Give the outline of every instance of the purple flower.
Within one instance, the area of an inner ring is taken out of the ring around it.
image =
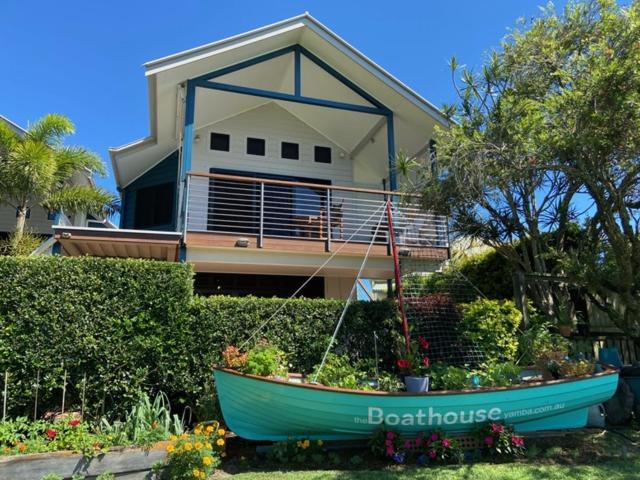
[[[493,445],[494,441],[494,438],[491,436],[486,436],[484,440],[484,443],[488,446],[489,446]]]
[[[439,435],[435,432],[430,435],[430,440],[433,441],[437,441],[439,439]]]
[[[405,454],[403,453],[397,453],[393,455],[393,460],[397,463],[401,464],[404,463],[405,458]]]
[[[393,440],[395,436],[394,432],[390,431],[389,430],[386,434],[386,438],[389,440]]]

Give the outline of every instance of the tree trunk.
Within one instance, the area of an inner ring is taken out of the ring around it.
[[[28,208],[25,206],[18,206],[17,209],[17,215],[15,232],[13,237],[12,246],[14,249],[18,246],[22,239],[24,233],[25,227]]]

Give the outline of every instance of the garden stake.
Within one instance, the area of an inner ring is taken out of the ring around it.
[[[3,399],[3,413],[2,418],[3,422],[5,421],[6,417],[7,406],[8,384],[8,378],[9,372],[7,369],[5,372],[4,384]]]
[[[62,409],[61,413],[64,414],[65,408],[66,387],[67,377],[67,371],[65,368],[64,372],[63,379],[62,402]]]
[[[85,401],[86,387],[86,371],[83,375],[82,388],[81,411],[81,418],[85,417],[84,416]]]
[[[35,393],[34,414],[34,421],[38,420],[37,419],[38,399],[39,388],[40,374],[40,370],[38,369],[37,371],[36,382],[34,386],[35,388]]]

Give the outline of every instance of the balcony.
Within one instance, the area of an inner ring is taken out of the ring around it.
[[[385,207],[388,199],[392,200],[394,228],[398,247],[405,254],[418,254],[442,260],[448,257],[448,235],[446,218],[420,210],[418,197],[402,193],[317,183],[211,173],[192,173],[187,174],[186,220],[184,226],[184,241],[188,247],[242,247],[289,252],[312,253],[336,252],[347,255],[364,255],[371,244],[371,256],[387,256],[389,252],[389,236]]]

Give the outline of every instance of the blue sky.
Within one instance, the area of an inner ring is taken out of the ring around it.
[[[109,177],[98,181],[102,186],[115,191],[107,149],[148,135],[147,91],[142,64],[147,61],[239,33],[307,11],[369,57],[438,106],[454,100],[447,60],[454,54],[465,65],[479,65],[487,52],[514,26],[517,18],[535,16],[544,0],[484,0],[361,1],[331,0],[301,1],[251,0],[235,1],[193,0],[167,1],[118,0],[98,1],[2,0],[0,11],[0,44],[2,48],[2,69],[0,76],[0,113],[24,126],[48,112],[65,113],[76,123],[77,133],[69,142],[86,146],[102,156],[109,168]]]

